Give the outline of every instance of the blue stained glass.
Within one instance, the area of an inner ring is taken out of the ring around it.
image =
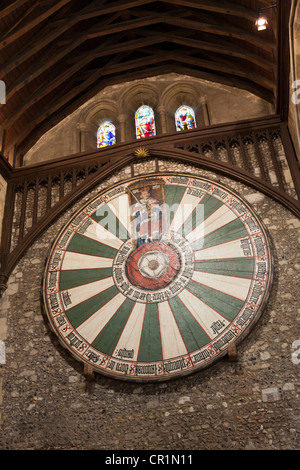
[[[114,125],[110,122],[104,122],[99,128],[97,134],[97,148],[100,148],[113,145],[116,144],[116,130]]]
[[[192,108],[188,106],[180,106],[175,113],[175,117],[176,129],[178,131],[187,130],[196,128],[196,125],[195,114]]]

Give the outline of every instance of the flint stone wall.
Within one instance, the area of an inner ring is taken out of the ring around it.
[[[130,168],[124,168],[93,190],[62,215],[30,248],[13,271],[0,306],[0,449],[103,449],[126,450],[237,449],[300,449],[300,435],[300,327],[299,280],[300,258],[299,252],[300,232],[300,220],[273,200],[247,186],[219,175],[176,162],[159,161],[160,169],[201,175],[222,183],[237,191],[250,202],[269,230],[273,245],[274,263],[274,284],[267,307],[256,327],[239,346],[237,362],[229,362],[226,357],[210,368],[183,379],[159,384],[132,384],[96,375],[94,381],[89,382],[83,374],[83,367],[60,344],[50,329],[41,307],[41,284],[46,258],[60,228],[83,203],[101,189],[130,176]],[[144,171],[139,164],[139,173]]]

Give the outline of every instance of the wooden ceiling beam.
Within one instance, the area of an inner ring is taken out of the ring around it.
[[[199,67],[202,67],[210,71],[214,70],[214,71],[228,74],[230,76],[237,76],[251,81],[255,84],[261,85],[268,90],[274,92],[276,87],[275,83],[259,74],[250,71],[233,65],[228,61],[227,63],[215,62],[207,60],[200,59],[196,57],[190,57],[189,55],[183,54],[183,55],[176,53],[175,60],[180,62]]]
[[[130,20],[131,18],[130,12],[129,14],[127,10],[121,12],[121,16],[123,21]],[[133,31],[135,30],[132,30],[126,34],[128,41],[136,39],[136,35]]]
[[[123,82],[125,77],[118,75],[102,81],[95,80],[94,86],[77,96],[77,99],[70,101],[65,97],[63,105],[60,98],[53,106],[45,112],[41,113],[34,119],[27,123],[26,129],[23,129],[9,146],[11,148],[18,144],[18,152],[25,154],[43,134],[60,122],[71,113],[98,93],[106,86]],[[151,76],[162,75],[168,73],[179,73],[210,81],[225,84],[223,85],[244,89],[256,95],[269,102],[273,103],[274,99],[273,94],[259,87],[253,87],[248,81],[235,79],[231,77],[221,76],[200,70],[184,67],[180,64],[176,65],[175,63],[158,66],[154,66],[150,70],[146,68],[131,72],[126,74],[126,80],[129,81],[145,78]],[[42,124],[36,127],[36,121]]]
[[[253,33],[248,32],[240,28],[235,27],[203,23],[196,21],[173,17],[172,16],[162,15],[163,20],[166,24],[175,26],[181,28],[193,29],[197,31],[211,33],[218,36],[222,36],[234,38],[244,41],[269,51],[271,50],[275,50],[276,46],[274,42],[267,40]]]
[[[88,64],[92,59],[85,56],[79,65],[78,62],[68,69],[63,73],[55,76],[55,79],[45,85],[40,87],[29,99],[24,101],[21,106],[12,113],[2,124],[3,128],[7,128],[22,116],[25,111],[37,102],[64,83],[68,83],[70,78],[76,74],[78,70]],[[81,91],[84,90],[84,85],[89,86],[94,80],[98,80],[105,75],[123,71],[134,68],[145,67],[149,64],[161,61],[166,60],[166,53],[160,53],[158,56],[139,59],[134,59],[127,62],[115,65],[111,65],[111,62],[97,70],[86,80],[79,86]],[[74,97],[79,89],[78,87],[70,90],[70,92]],[[79,79],[81,75],[77,75],[77,79]],[[167,56],[169,61],[171,56]],[[113,59],[115,63],[115,58],[113,58]]]
[[[80,106],[90,99],[107,86],[120,83],[124,77],[117,77],[96,81],[93,87],[78,95],[76,99],[66,103],[61,107],[54,104],[55,111],[51,112],[47,111],[46,117],[44,111],[38,115],[32,120],[28,121],[26,129],[17,135],[7,147],[8,150],[14,147],[18,140],[18,152],[24,154],[28,151],[41,136],[51,128],[60,122],[71,113],[75,111]],[[138,79],[146,78],[150,75],[148,69],[144,69],[128,73],[126,73],[126,81],[130,81]],[[173,71],[171,65],[162,65],[151,68],[151,75],[162,75]],[[42,124],[38,126],[35,125],[36,120]]]
[[[235,88],[246,90],[254,95],[259,97],[264,100],[270,103],[274,104],[274,94],[268,90],[258,85],[256,85],[242,78],[235,77],[222,74],[218,74],[203,70],[184,66],[181,64],[177,66],[175,64],[173,67],[175,72],[182,74],[187,74],[196,78],[202,79]]]
[[[22,104],[18,109],[14,110],[8,118],[3,122],[3,126],[6,128],[14,121],[18,119],[24,112],[34,104],[52,91],[65,83],[81,69],[91,62],[97,57],[107,56],[107,49],[101,45],[98,49],[91,51],[90,54],[83,54],[80,60],[77,60],[74,65],[65,70],[63,73],[54,73],[55,78],[52,81],[48,80],[46,85],[42,85],[26,100]],[[155,43],[158,40],[148,39],[150,38],[142,40],[136,40],[125,42],[111,48],[111,54],[122,53],[135,50],[139,47]],[[11,89],[8,93],[12,94]]]
[[[185,46],[187,45],[192,48],[199,49],[199,51],[205,50],[206,51],[213,52],[227,56],[239,58],[256,65],[268,71],[276,71],[276,64],[266,59],[262,60],[261,56],[244,49],[236,47],[231,44],[226,44],[224,41],[216,43],[189,38],[183,35],[170,33],[165,33],[158,31],[140,29],[139,34],[146,37],[153,36],[161,39],[161,42],[168,42]]]
[[[80,35],[80,37],[66,46],[62,51],[59,51],[50,58],[42,62],[38,59],[13,85],[7,91],[7,101],[18,91],[28,84],[42,73],[49,69],[85,42],[87,37]],[[105,50],[104,45],[93,51],[95,57],[114,54],[123,50],[128,50],[131,48],[137,48],[165,41],[178,44],[186,45],[187,40],[185,36],[180,36],[167,33],[154,32],[145,29],[139,30],[139,34],[148,37],[148,40],[138,40],[134,43],[122,43]],[[244,59],[253,63],[267,70],[273,70],[276,65],[266,60],[262,61],[260,57],[254,54],[244,50],[235,48],[231,45],[227,46],[196,40],[189,38],[188,42],[189,46],[200,49],[223,54]],[[83,56],[86,57],[86,52],[80,56],[72,55],[71,62],[76,62],[81,60]],[[110,23],[120,15],[120,12],[112,16],[107,22]]]
[[[136,28],[153,25],[161,22],[162,20],[154,14],[144,19],[136,19],[107,26],[103,26],[97,25],[90,29],[88,33],[85,36],[85,40],[102,37],[120,32],[126,32]],[[43,37],[32,46],[31,49],[24,50],[23,54],[14,59],[7,64],[4,64],[0,70],[0,74],[3,76],[13,69],[16,66],[28,59],[32,54],[37,52],[54,40],[64,32],[70,28],[70,24],[64,25],[57,31],[53,31],[46,36],[48,37]],[[82,34],[73,39],[76,41]]]
[[[240,28],[226,27],[222,25],[210,24],[178,17],[176,15],[162,14],[158,15],[151,13],[151,14],[131,20],[115,24],[110,25],[104,28],[99,28],[99,25],[95,25],[86,35],[87,39],[97,38],[117,32],[122,31],[127,31],[131,29],[137,29],[158,24],[166,24],[189,30],[194,30],[213,34],[217,36],[224,36],[231,37],[248,42],[266,50],[271,51],[275,49],[275,44],[252,33],[250,33]]]
[[[89,39],[93,39],[116,33],[121,31],[126,32],[142,27],[155,25],[163,22],[162,18],[158,15],[152,14],[144,18],[133,19],[110,25],[104,28],[100,29],[98,25],[95,25],[86,36]]]
[[[32,56],[48,45],[76,24],[76,17],[69,21],[71,22],[65,23],[59,27],[53,30],[48,34],[40,37],[38,41],[34,40],[32,46],[23,48],[19,55],[15,56],[9,61],[4,64],[0,69],[0,76],[3,77]],[[130,31],[131,29],[148,26],[158,23],[162,21],[155,15],[148,16],[148,18],[128,21],[119,23],[111,26],[101,23],[98,24],[89,30],[85,35],[85,40],[116,33],[122,31]],[[72,38],[73,41],[77,41],[80,38],[82,38],[82,34]]]
[[[97,81],[107,75],[122,74],[129,70],[142,69],[161,62],[171,62],[175,60],[178,62],[199,67],[206,68],[209,74],[214,76],[216,81],[219,74],[211,74],[210,65],[209,61],[199,61],[198,59],[184,55],[175,54],[168,52],[164,52],[139,59],[135,59],[119,63],[114,63],[118,60],[115,58],[104,67],[87,73],[88,78],[76,86],[71,85],[70,91],[65,91],[55,105],[51,104],[38,119],[35,120],[35,124],[37,124],[46,117],[62,107],[67,103],[86,90]],[[249,83],[253,77],[251,74],[245,74],[241,71],[238,80],[236,74],[237,70],[233,68],[221,66],[219,69],[215,68],[217,72],[226,73],[231,80],[239,84],[241,78],[248,82],[248,87],[255,95],[256,87],[263,85],[260,83],[253,83],[251,88]],[[5,124],[6,129],[12,123],[9,119]],[[18,145],[22,134],[21,134],[15,143]],[[266,86],[265,88],[266,92],[271,92]],[[15,119],[21,116],[22,112],[20,112]],[[26,133],[26,126],[23,131]],[[53,85],[50,89],[54,89]]]
[[[264,40],[256,35],[237,28],[228,27],[189,20],[182,18],[177,18],[176,15],[171,15],[149,14],[147,11],[147,15],[143,18],[136,19],[120,23],[111,27],[100,24],[96,25],[87,32],[86,39],[97,38],[120,31],[126,31],[165,22],[167,24],[182,28],[195,30],[223,36],[234,37],[254,44],[259,47],[269,50],[275,47],[272,42]],[[72,16],[69,20],[64,22],[57,27],[52,29],[48,34],[40,36],[39,39],[33,38],[32,45],[28,47],[28,45],[22,49],[18,55],[14,56],[0,67],[0,76],[4,77],[16,67],[20,65],[25,61],[61,36],[72,27],[77,24],[84,15],[84,8],[82,15]],[[83,35],[71,39],[75,42]],[[90,15],[89,11],[87,14]]]
[[[0,19],[2,19],[7,16],[13,13],[14,13],[15,10],[22,7],[27,3],[30,1],[28,0],[16,0],[16,1],[10,4],[9,4],[0,11]],[[10,3],[9,1],[8,3]]]
[[[52,26],[50,31],[48,34],[38,35],[40,36],[35,35],[29,44],[24,45],[24,46],[17,54],[13,56],[11,60],[6,61],[0,68],[0,76],[5,78],[5,76],[23,63],[35,54],[36,54],[53,42],[78,23],[77,15],[74,13],[68,20],[56,22],[59,25],[55,28],[53,23],[51,23]],[[99,0],[94,0],[94,2],[86,6],[81,10],[77,12],[78,16],[81,12],[89,11],[92,6],[96,4],[99,8]],[[98,27],[101,27],[100,23]],[[73,40],[72,36],[70,39]]]
[[[198,68],[204,68],[211,72],[215,71],[218,73],[225,73],[231,76],[235,76],[243,78],[253,82],[254,86],[259,85],[263,87],[271,92],[275,93],[276,84],[271,80],[261,75],[237,66],[230,61],[223,60],[223,62],[219,61],[207,60],[201,57],[194,57],[192,49],[187,51],[185,47],[184,47],[176,51],[176,53],[165,51],[166,60],[173,60],[177,62],[194,66]],[[160,55],[161,51],[152,47],[146,47],[139,50],[154,57]]]
[[[86,39],[82,34],[76,41],[68,41],[66,46],[61,50],[57,50],[57,52],[52,54],[43,61],[38,59],[20,76],[18,80],[15,81],[11,87],[7,88],[6,96],[7,102],[17,92],[27,85],[39,76],[46,71],[50,69],[67,56],[72,53],[73,57],[73,51],[84,43]],[[110,37],[109,40],[101,43],[101,47],[104,48],[108,46],[112,42],[118,39]],[[104,23],[112,21],[118,17],[120,13],[117,13]]]
[[[0,50],[7,46],[24,35],[44,21],[48,18],[67,4],[71,2],[71,0],[61,0],[55,3],[51,8],[44,8],[43,12],[38,14],[36,17],[32,18],[25,23],[14,29],[0,42]]]
[[[250,21],[255,21],[257,18],[257,12],[252,10],[230,2],[226,2],[226,4],[219,2],[207,0],[198,0],[197,2],[188,0],[162,0],[162,3],[177,5],[187,8],[192,9],[196,9],[214,12],[230,15],[246,19]]]
[[[47,46],[52,42],[53,42],[67,30],[75,24],[75,20],[74,22],[68,24],[64,24],[60,27],[50,31],[50,33],[43,35],[37,39],[37,37],[34,37],[29,45],[25,45],[17,54],[13,55],[11,59],[4,62],[0,68],[0,76],[4,77],[15,69],[21,65],[27,60]]]
[[[102,16],[114,13],[119,12],[151,3],[157,3],[153,0],[123,0],[116,2],[117,1],[111,2],[107,2],[109,3],[102,2],[102,6],[95,2],[95,8],[89,8],[88,11],[83,11],[77,14],[77,20],[80,21],[91,19]],[[74,13],[66,16],[58,19],[57,22],[64,21],[68,21],[74,17]],[[55,26],[55,21],[53,23]]]
[[[226,16],[223,21],[217,19],[212,15],[206,15],[200,14],[198,10],[191,11],[191,9],[185,8],[184,9],[176,10],[166,13],[157,13],[160,17],[164,18],[167,24],[173,24],[169,21],[170,17],[174,22],[174,26],[182,28],[211,33],[218,35],[223,35],[243,40],[250,43],[254,44],[259,47],[263,46],[268,49],[274,50],[276,46],[274,42],[263,38],[253,28],[253,32],[237,27],[229,26]],[[141,8],[131,10],[131,14],[139,18],[144,18],[149,15],[149,11]],[[192,19],[186,18],[183,17],[192,17]],[[257,13],[254,18],[257,19]],[[206,2],[210,4],[211,2]]]
[[[102,45],[93,51],[93,60],[97,58],[108,56],[121,52],[128,51],[137,51],[141,48],[161,43],[160,37],[150,36],[152,37],[147,37],[143,38],[135,39],[128,41],[121,42],[110,47],[106,49]],[[69,62],[75,63],[84,59],[87,55],[86,53],[82,53],[74,58]]]

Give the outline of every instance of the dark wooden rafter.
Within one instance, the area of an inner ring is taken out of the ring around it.
[[[238,17],[252,21],[256,19],[256,12],[248,8],[235,4],[231,2],[226,2],[226,4],[219,2],[207,0],[200,0],[195,2],[188,0],[163,0],[163,2],[168,4],[177,5],[187,8],[191,8],[230,15]]]
[[[245,55],[245,51],[243,48],[227,43],[223,37],[222,43],[216,42],[217,43],[194,39],[189,37],[188,40],[189,48],[192,48],[225,55],[230,57],[234,57],[242,59],[256,65],[269,71],[275,70],[276,66],[274,62],[268,60],[262,61],[260,55],[249,51]],[[169,42],[181,45],[186,46],[187,42],[187,38],[185,34],[180,34],[180,30],[176,33],[166,33],[159,31],[151,30],[151,31],[140,29],[139,32],[142,36],[155,36],[156,38],[160,38],[160,42]]]
[[[176,54],[176,61],[181,65],[177,69],[168,67],[164,70],[157,67],[157,64],[167,62],[165,60],[174,61],[174,55],[162,53],[159,55],[154,54],[145,58],[126,61],[119,64],[116,58],[101,69],[97,69],[87,72],[83,81],[77,85],[73,86],[71,90],[61,95],[60,98],[53,102],[31,121],[28,122],[13,142],[14,145],[17,145],[36,128],[36,125],[42,122],[50,115],[50,116],[60,109],[63,109],[64,116],[66,112],[63,108],[68,106],[68,103],[73,102],[76,96],[81,95],[85,90],[89,90],[85,99],[81,96],[77,103],[78,106],[101,89],[99,86],[99,80],[108,76],[136,68],[143,68],[152,66],[156,66],[151,69],[154,75],[173,70],[179,72],[182,64],[185,65],[192,61],[186,56]],[[241,79],[237,80],[232,78],[227,80],[218,80],[228,85],[234,85],[240,88],[243,88],[264,98],[267,96],[267,92],[257,85],[249,85],[249,81]],[[213,80],[215,76],[204,71],[196,74],[198,78]],[[133,73],[133,76],[126,75],[128,80],[133,80],[142,77],[142,75]],[[194,70],[186,68],[185,73],[195,77]],[[109,79],[101,85],[109,85]],[[117,56],[124,58],[124,54]],[[43,128],[44,133],[48,126]],[[88,87],[93,87],[91,92]],[[271,99],[271,92],[268,98]]]
[[[83,97],[91,97],[110,82],[114,83],[144,77],[146,68],[148,75],[156,75],[158,70],[184,70],[194,77],[201,77],[243,88],[274,104],[277,96],[277,47],[275,26],[265,34],[257,34],[253,25],[259,8],[246,6],[243,0],[239,3],[203,0],[196,2],[185,0],[168,1],[136,0],[120,1],[96,0],[83,3],[64,0],[56,2],[48,1],[45,5],[35,9],[36,1],[8,2],[1,16],[7,20],[5,37],[1,39],[0,46],[6,55],[0,66],[0,78],[7,82],[7,106],[0,108],[1,127],[6,131],[5,147],[11,152],[13,148],[18,155],[27,151],[37,138],[62,116],[66,116]],[[29,39],[23,47],[20,41],[23,37]],[[256,1],[257,7],[262,5],[262,1]]]
[[[112,6],[95,10],[87,7],[82,10],[76,17],[72,16],[53,22],[53,31],[45,37],[41,38],[41,41],[35,42],[34,49],[24,56],[20,55],[14,64],[19,65],[21,60],[29,57],[29,54],[36,52],[47,45],[73,26],[83,20],[97,16],[97,17],[120,10],[124,2],[118,2],[113,6]],[[241,30],[230,28],[228,32],[227,32],[226,28],[221,26],[213,28],[213,25],[198,24],[197,22],[190,22],[188,23],[184,23],[188,28],[191,27],[198,29],[203,27],[208,31],[219,34],[227,34],[230,36],[234,35],[239,38],[249,39],[250,40],[266,46],[273,46],[269,44],[252,34],[245,33]],[[110,34],[115,31],[109,29],[103,32],[102,29],[103,25],[100,23],[94,27],[94,34],[99,34],[99,36],[109,33]],[[125,2],[126,10],[139,4],[140,5],[152,2],[139,0],[141,1],[129,2]],[[173,16],[165,15],[166,21],[173,21],[177,26],[178,20]],[[11,70],[12,63],[6,64],[6,70],[1,69],[1,73]],[[134,26],[134,22],[127,25],[125,23],[125,28]],[[92,36],[92,31],[84,35],[84,37]],[[149,17],[150,25],[154,19],[150,18]],[[59,27],[55,29],[56,22]],[[141,26],[139,22],[137,26]],[[83,37],[82,33],[79,37]]]
[[[13,2],[7,2],[7,5],[2,8],[0,12],[0,19],[2,19],[11,14],[14,13],[15,10],[21,7],[22,7],[28,3],[29,3],[29,0],[17,0]]]
[[[26,127],[19,133],[14,142],[16,146],[17,139],[21,142],[26,139],[26,143],[23,148],[24,152],[30,149],[34,142],[38,139],[50,128],[56,125],[70,113],[74,111],[85,102],[93,97],[97,93],[107,86],[118,83],[120,82],[118,78],[111,80],[104,77],[100,84],[96,79],[94,86],[86,90],[82,91],[85,86],[77,86],[75,91],[75,95],[79,92],[78,98],[72,100],[74,93],[70,92],[52,102],[51,109],[43,110],[32,119],[28,121]],[[170,71],[179,72],[177,69],[168,65],[162,65],[151,68],[151,72],[154,75],[159,75],[169,73]],[[139,78],[146,78],[148,75],[148,69],[143,71],[139,71],[138,75],[134,72],[126,74],[126,79],[129,81]],[[211,76],[206,79],[211,79],[214,77]]]
[[[159,15],[157,23],[162,23],[174,26],[181,29],[183,28],[190,30],[199,31],[216,35],[217,36],[221,36],[233,38],[244,41],[267,50],[271,50],[277,48],[274,42],[258,36],[253,32],[253,33],[238,27],[230,26],[222,24],[212,24],[176,16],[177,15],[165,14]]]
[[[72,97],[72,94],[65,95],[54,103],[51,112],[47,112],[48,116],[43,112],[28,123],[27,127],[18,136],[21,142],[27,135],[26,142],[28,147],[24,147],[25,151],[29,149],[34,141],[40,137],[50,128],[57,124],[68,115],[68,113],[76,109],[102,89],[104,87],[118,82],[118,79],[113,80],[104,77],[104,80],[100,86],[96,79],[95,85],[74,101],[68,104]],[[183,73],[187,75],[193,75],[197,78],[202,78],[209,81],[214,80],[214,76],[206,72],[198,72],[196,73],[191,69],[186,68],[181,65],[177,67],[173,65],[157,65],[150,70],[153,75],[161,75],[170,72],[179,73]],[[137,75],[133,72],[126,75],[128,81],[137,79],[138,78],[146,78],[149,72],[145,70]],[[219,81],[228,86],[232,85],[232,80],[224,78]],[[243,82],[239,82],[239,87],[247,88]],[[61,106],[61,102],[63,99],[67,106]],[[41,123],[39,127],[35,126],[40,123]],[[257,94],[259,93],[259,89],[257,89]]]
[[[61,0],[57,2],[50,8],[45,7],[36,14],[34,18],[29,17],[27,21],[23,22],[7,34],[4,34],[4,39],[0,43],[0,50],[7,46],[26,33],[31,29],[35,27],[44,21],[67,4],[71,2],[71,0]],[[38,7],[40,2],[36,2],[33,6],[32,14],[34,14],[36,5]]]
[[[8,37],[9,39],[7,45],[14,41],[15,38],[17,38],[17,33],[14,37],[14,33],[20,31],[20,37],[22,34],[22,30],[24,30],[24,27],[25,19],[33,15],[40,5],[39,4],[39,0],[35,0],[37,1],[28,9],[26,11],[22,17],[17,20],[17,22],[12,24],[5,28],[1,28],[2,37],[1,38],[2,42],[0,47],[2,48],[5,47],[5,38]],[[39,24],[39,20],[37,20],[36,24]]]
[[[82,58],[91,60],[86,53],[81,53],[68,56],[77,48],[88,39],[88,31],[85,36],[81,36],[74,40],[68,39],[65,47],[56,54],[51,56],[49,60],[41,62],[38,58],[29,69],[24,72],[21,76],[7,91],[7,99],[10,99],[14,94],[40,75],[47,70],[51,69],[55,64],[59,63],[62,59],[67,58],[69,63],[73,63],[80,62]],[[120,42],[109,47],[108,43],[113,40],[102,43],[100,47],[93,50],[93,59],[97,57],[106,56],[117,53],[123,50],[131,50],[135,51],[142,47],[155,44],[159,44],[162,42],[167,42],[180,45],[186,45],[186,36],[182,35],[150,31],[142,28],[137,33],[143,37],[126,42]],[[230,47],[222,44],[217,44],[196,40],[189,38],[189,47],[198,50],[207,51],[222,54],[227,56],[241,58],[262,68],[268,71],[275,69],[275,64],[268,60],[262,61],[260,56],[254,53],[249,52],[245,58],[245,51],[241,48]]]
[[[3,77],[32,57],[32,56],[48,46],[49,44],[54,43],[67,31],[68,31],[82,20],[84,19],[84,15],[91,9],[91,5],[86,5],[83,9],[79,11],[77,16],[73,15],[69,18],[64,20],[60,19],[59,21],[53,22],[53,26],[50,28],[50,32],[39,36],[38,40],[36,40],[36,36],[30,43],[25,45],[21,50],[17,50],[10,60],[6,61],[0,68],[0,75]],[[98,1],[94,0],[93,4],[99,5]],[[100,12],[98,16],[102,16]]]
[[[197,0],[197,2],[186,0],[163,0],[159,3],[169,4],[169,6],[177,5],[182,7],[185,9],[196,9],[204,11],[216,12],[243,18],[252,21],[256,19],[256,12],[251,9],[240,6],[231,2],[222,3],[222,1]],[[119,9],[129,9],[157,2],[153,0],[137,0],[133,1],[127,0],[129,1],[111,2],[103,8],[96,7],[92,12],[95,16],[103,13],[106,14],[121,10]],[[86,14],[85,19],[88,18]]]
[[[152,50],[141,59],[134,59],[124,62],[115,60],[111,61],[100,69],[93,72],[87,80],[88,84],[97,80],[101,77],[112,74],[119,73],[132,69],[145,67],[152,64],[174,60],[181,63],[205,68],[209,70],[214,70],[224,72],[231,75],[246,78],[253,81],[253,91],[255,91],[255,83],[269,89],[276,86],[272,81],[259,75],[240,68],[233,65],[229,62],[225,65],[220,62],[213,62],[195,57],[190,57],[185,53],[184,47],[182,50],[177,50],[175,55],[171,52],[156,50]],[[76,63],[58,75],[51,81],[37,89],[33,95],[23,102],[19,109],[15,110],[14,115],[9,117],[2,125],[6,128],[15,120],[22,116],[26,109],[58,87],[80,71],[83,67],[91,61],[91,57],[84,55],[80,61],[76,61]],[[136,50],[133,43],[129,49],[125,42],[124,45],[118,48],[118,57],[124,58],[122,52],[127,51]],[[93,53],[92,61],[96,57],[107,56],[106,51],[102,45]],[[149,52],[142,48],[141,52]],[[149,38],[148,41],[143,41],[149,45]]]
[[[184,47],[180,49],[177,49],[175,57],[171,54],[167,52],[164,53],[167,60],[172,59],[184,64],[195,66],[202,67],[208,70],[215,70],[219,72],[224,72],[232,76],[236,76],[246,78],[251,81],[253,81],[253,84],[258,84],[263,86],[267,89],[275,89],[275,85],[273,81],[263,77],[258,74],[252,72],[236,66],[230,61],[222,61],[214,62],[193,56],[191,49],[188,53]],[[156,54],[159,56],[159,51],[155,51],[152,47],[152,50],[143,48],[142,51],[151,53],[152,56]],[[255,89],[255,85],[253,85],[253,90]]]
[[[6,98],[10,99],[14,94],[40,75],[44,72],[52,68],[52,66],[56,64],[70,53],[83,42],[81,38],[78,42],[74,42],[69,45],[62,51],[53,56],[51,54],[50,60],[41,63],[38,59],[30,69],[30,71],[25,72],[12,86],[8,88]],[[107,56],[120,52],[123,50],[135,50],[137,47],[137,43],[129,44],[120,42],[119,46],[113,45],[111,47],[111,43],[114,42],[113,37],[105,41],[97,48],[93,52],[93,57],[84,53],[74,61],[77,64],[71,69],[67,69],[69,76],[72,76],[72,70],[75,74],[82,67],[87,64],[96,57]],[[149,40],[145,44],[145,45],[149,44]]]
[[[143,5],[154,3],[156,3],[152,0],[126,0],[110,2],[104,1],[99,2],[95,1],[91,2],[91,5],[88,5],[85,9],[81,11],[77,17],[77,22],[90,19],[118,12]],[[74,16],[71,12],[70,15],[61,18],[57,20],[60,23],[70,19],[74,19]]]

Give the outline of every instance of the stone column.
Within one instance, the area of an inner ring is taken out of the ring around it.
[[[210,125],[210,121],[207,106],[207,101],[205,97],[201,97],[199,101],[201,108],[202,117],[203,121],[203,125],[206,126]]]
[[[84,152],[86,149],[86,124],[84,123],[79,123],[77,124],[78,134],[78,151],[80,152]]]
[[[127,116],[123,114],[120,114],[118,117],[118,121],[120,125],[120,141],[123,142],[121,143],[126,142],[126,124]]]
[[[162,134],[166,134],[167,132],[166,112],[166,111],[164,107],[165,106],[159,106],[157,109],[159,115],[161,126],[161,130]]]

